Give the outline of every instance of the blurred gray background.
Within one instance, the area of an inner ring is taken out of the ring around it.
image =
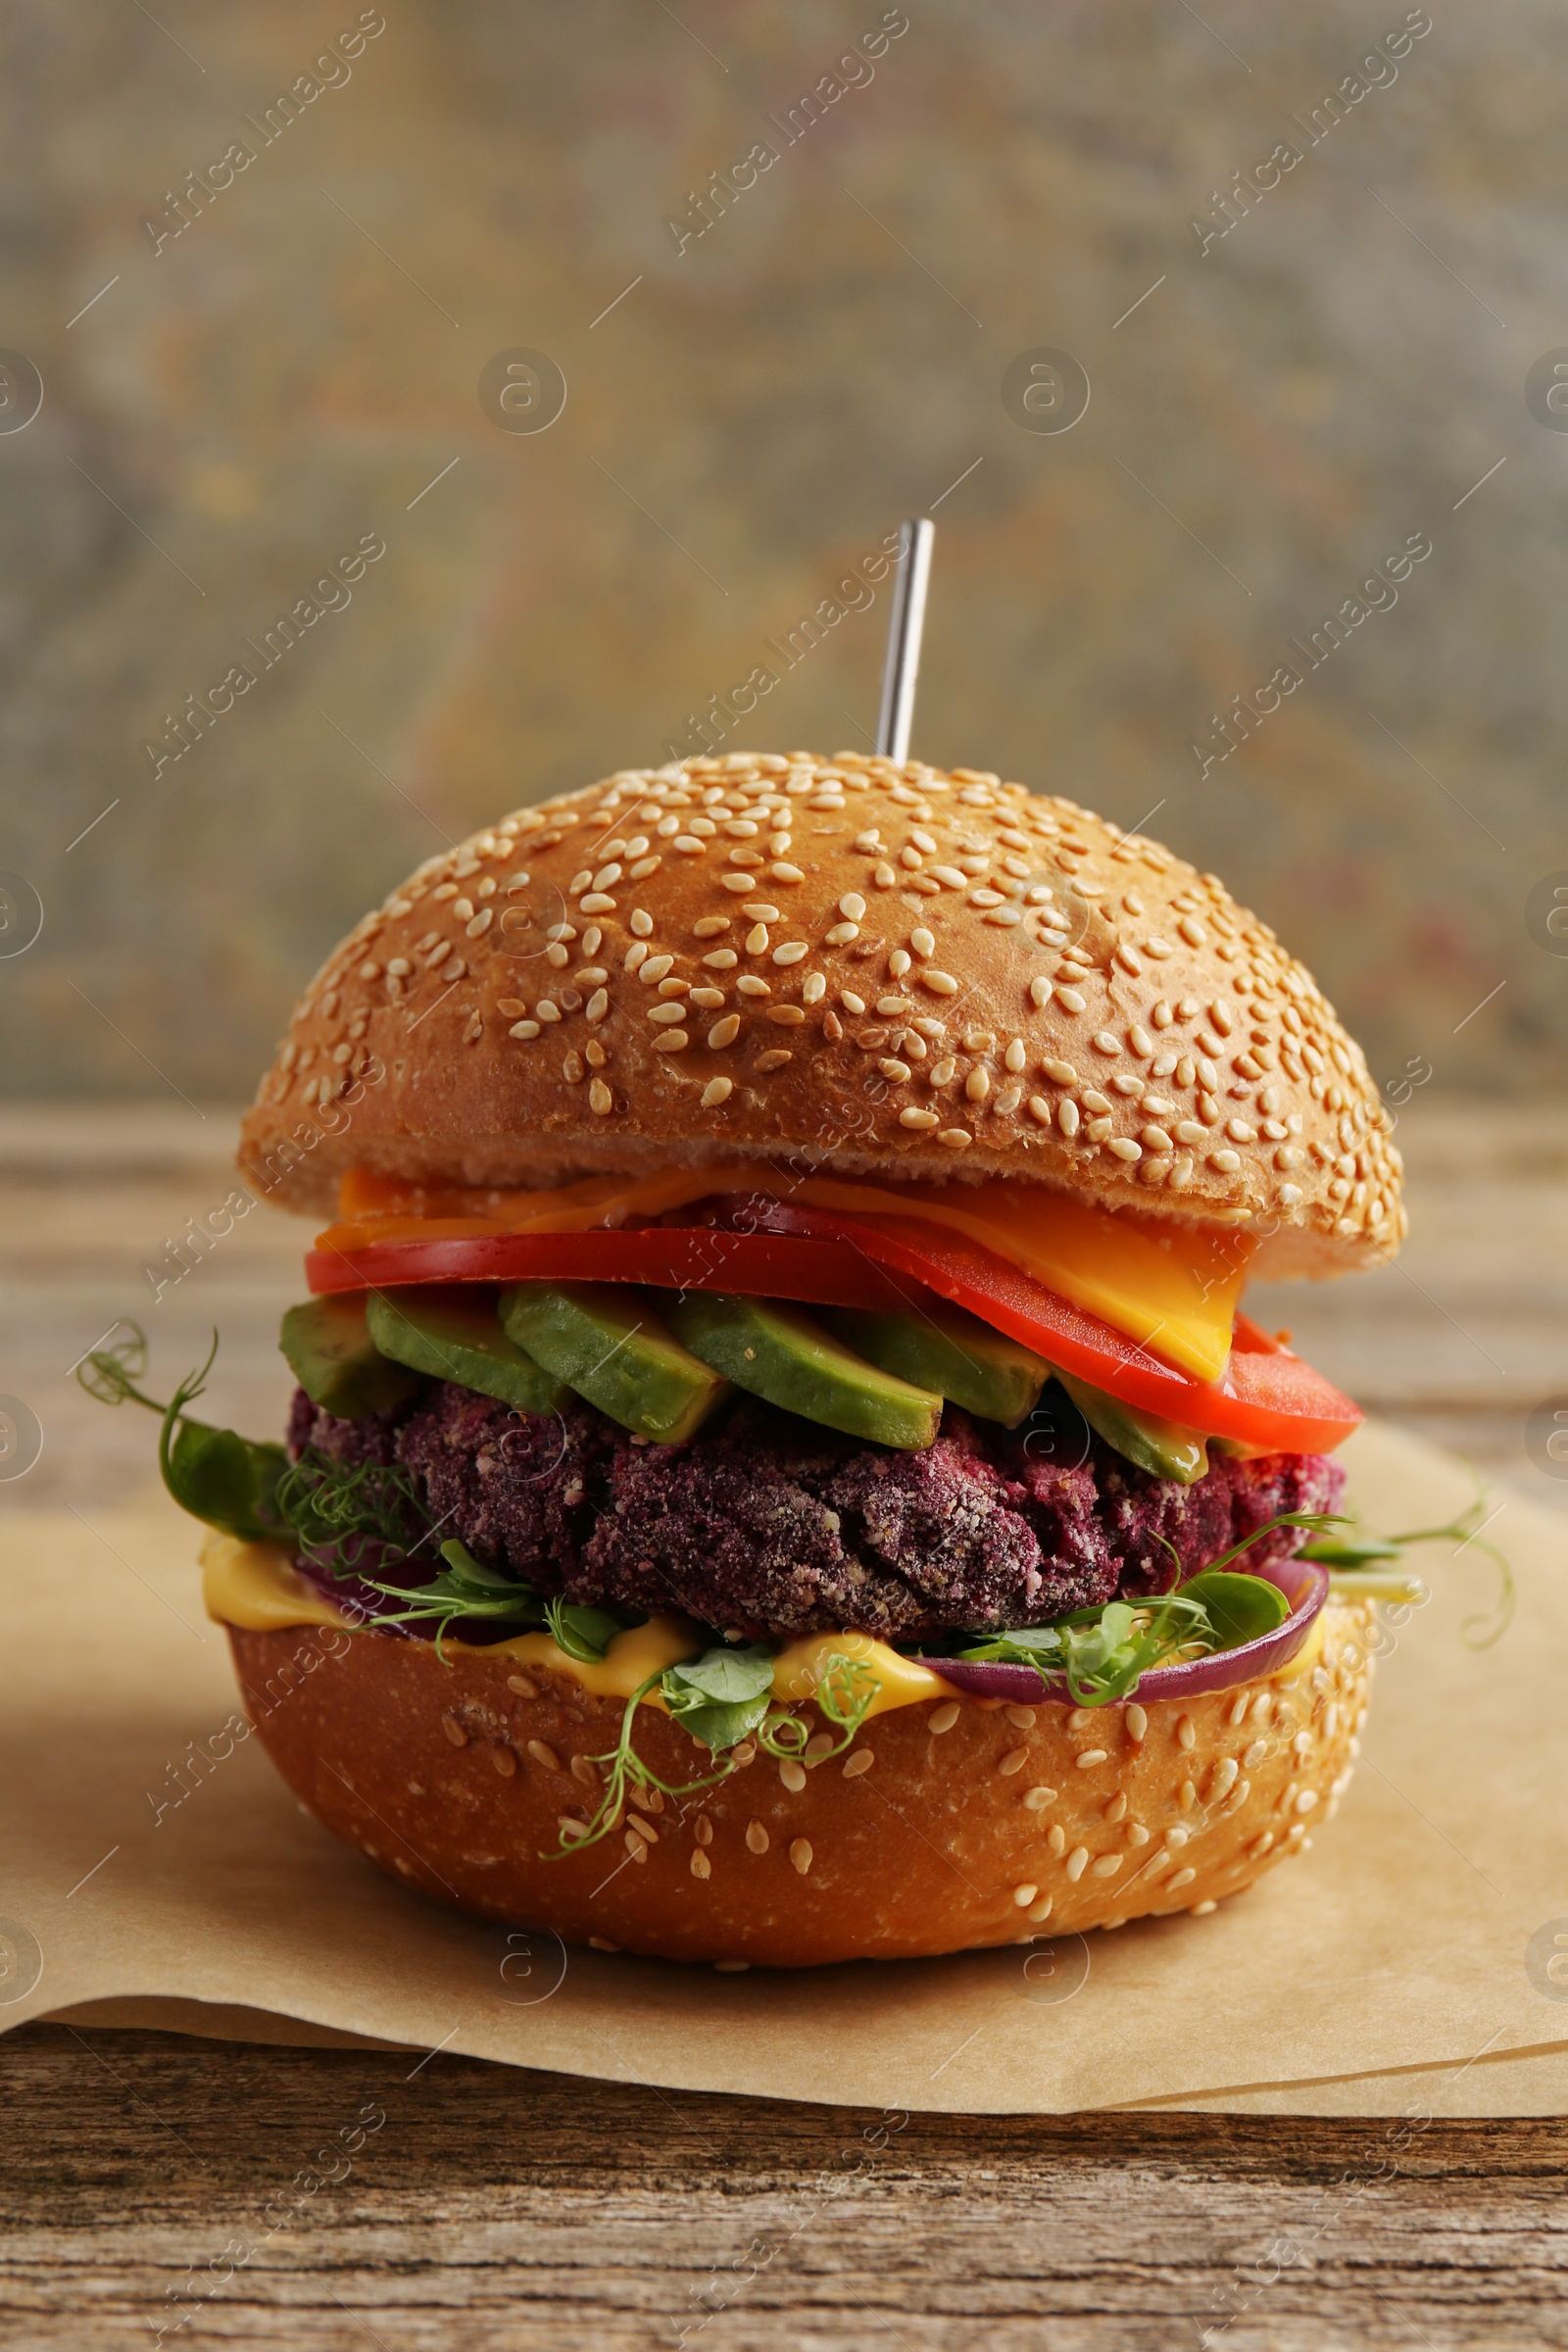
[[[1415,9],[1129,0],[1107,7],[913,0],[877,57],[881,5],[387,0],[382,30],[316,72],[356,6],[13,0],[5,26],[6,345],[40,371],[42,411],[0,442],[4,866],[42,901],[43,935],[0,969],[6,1087],[36,1094],[247,1096],[302,978],[362,908],[449,834],[621,764],[656,760],[906,513],[936,506],[941,534],[915,748],[1065,792],[1220,870],[1312,964],[1384,1077],[1429,1061],[1437,1084],[1521,1093],[1562,1077],[1565,964],[1529,936],[1529,891],[1567,860],[1559,765],[1568,706],[1568,439],[1526,409],[1526,371],[1568,338],[1562,120],[1568,19],[1542,0]],[[728,740],[838,749],[872,728],[885,602],[845,618]],[[1414,533],[1434,551],[1205,780],[1189,747]],[[387,553],[188,753],[157,773],[145,750],[368,531]],[[1041,346],[1066,350],[1091,380],[1089,412],[1068,432],[1025,430],[1001,397],[1008,362]],[[545,352],[566,379],[565,410],[546,432],[504,431],[477,397],[485,363],[516,347]],[[680,251],[673,230],[715,172],[736,190]],[[1282,140],[1301,155],[1271,189],[1215,203],[1242,173],[1255,191]],[[225,189],[198,188],[237,138],[256,154]],[[762,140],[777,154],[748,190],[730,171]]]
[[[5,308],[0,322],[0,1040],[8,1127],[11,1389],[60,1375],[113,1311],[136,1311],[138,1264],[220,1191],[230,1107],[249,1095],[302,981],[362,908],[445,839],[541,795],[699,745],[692,718],[764,663],[783,674],[726,745],[862,747],[873,728],[886,595],[846,614],[792,667],[776,650],[904,514],[934,510],[940,535],[914,748],[1069,794],[1221,872],[1313,966],[1446,1185],[1419,1256],[1360,1287],[1354,1347],[1318,1333],[1326,1367],[1387,1407],[1523,1460],[1525,1413],[1558,1380],[1567,1279],[1558,1235],[1568,944],[1546,921],[1568,866],[1560,748],[1568,733],[1568,434],[1547,399],[1554,354],[1568,366],[1567,18],[1543,0],[1284,9],[1267,0],[1118,0],[1117,6],[724,0],[384,0],[384,8],[201,0],[14,0],[4,19]],[[1216,718],[1290,663],[1302,682],[1221,760]],[[267,637],[362,540],[382,553],[287,644]],[[158,1309],[182,1346],[216,1318],[217,1265]],[[267,1285],[291,1283],[297,1236],[270,1224],[264,1250]],[[1067,356],[1025,406],[1017,382],[1044,350]],[[518,351],[528,372],[508,416],[494,383]],[[1412,542],[1431,549],[1400,577],[1374,569]],[[173,721],[210,697],[181,758]],[[257,682],[215,713],[236,662]]]

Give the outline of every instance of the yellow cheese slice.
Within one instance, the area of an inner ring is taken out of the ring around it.
[[[743,1161],[700,1169],[672,1167],[634,1181],[606,1175],[540,1192],[421,1192],[357,1172],[343,1179],[339,1223],[320,1236],[318,1247],[348,1250],[381,1240],[586,1231],[658,1215],[712,1194],[752,1192],[809,1207],[879,1219],[916,1217],[977,1243],[1046,1287],[1204,1383],[1218,1380],[1229,1356],[1233,1323],[1255,1241],[1233,1229],[1171,1226],[1165,1231],[1037,1187],[997,1179],[974,1185],[880,1185],[867,1180],[794,1173],[763,1162]]]

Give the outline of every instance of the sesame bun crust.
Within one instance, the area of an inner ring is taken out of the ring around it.
[[[241,1164],[270,1197],[295,1209],[329,1213],[346,1168],[456,1185],[549,1185],[583,1175],[810,1152],[815,1165],[891,1180],[1021,1179],[1158,1219],[1234,1225],[1262,1234],[1259,1273],[1331,1273],[1389,1257],[1404,1234],[1399,1162],[1366,1063],[1308,974],[1214,877],[1075,806],[976,771],[803,754],[730,756],[628,772],[510,816],[423,866],[339,945],[308,991],[244,1126]]]
[[[1082,1712],[1056,1702],[1017,1709],[959,1696],[904,1706],[867,1721],[848,1753],[801,1770],[759,1752],[718,1786],[624,1813],[612,1834],[585,1852],[551,1861],[563,1818],[587,1822],[600,1800],[593,1755],[614,1747],[623,1702],[592,1696],[573,1681],[482,1649],[451,1645],[444,1665],[430,1643],[361,1630],[341,1635],[307,1679],[293,1666],[300,1632],[227,1629],[248,1712],[286,1784],[326,1828],[404,1884],[473,1912],[607,1947],[672,1959],[782,1966],[935,1955],[1201,1908],[1244,1890],[1332,1815],[1351,1771],[1370,1677],[1365,1606],[1328,1602],[1321,1648],[1302,1670],[1194,1696]],[[660,1711],[642,1706],[636,1724],[637,1752],[672,1786],[702,1778],[709,1754]]]

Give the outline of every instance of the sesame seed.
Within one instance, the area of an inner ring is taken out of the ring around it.
[[[968,1131],[956,1128],[943,1129],[938,1138],[939,1143],[951,1150],[958,1150],[966,1147],[974,1140]]]
[[[655,1040],[656,1050],[668,1053],[684,1051],[690,1042],[688,1033],[683,1029],[676,1028],[663,1030]]]
[[[769,1833],[761,1822],[754,1818],[749,1822],[745,1835],[745,1839],[748,1849],[756,1856],[767,1851],[770,1844]]]
[[[714,1107],[727,1101],[733,1089],[733,1081],[726,1077],[713,1078],[705,1088],[701,1100],[703,1108]],[[710,1034],[709,1042],[712,1042]]]
[[[802,960],[809,953],[808,944],[803,942],[790,942],[782,945],[773,951],[772,961],[778,965],[792,965]]]
[[[1088,1849],[1080,1844],[1068,1857],[1065,1865],[1066,1875],[1070,1881],[1075,1882],[1081,1878],[1090,1860]]]
[[[698,1880],[709,1880],[711,1875],[711,1863],[708,1854],[700,1848],[692,1852],[689,1866],[691,1875]]]
[[[790,1860],[797,1873],[803,1877],[808,1874],[813,1860],[813,1850],[809,1841],[803,1838],[793,1840],[789,1850]]]
[[[1022,1910],[1038,1899],[1039,1890],[1037,1885],[1025,1883],[1015,1886],[1012,1891],[1012,1899],[1015,1905]]]
[[[843,946],[853,943],[859,935],[859,927],[856,922],[846,921],[833,926],[825,935],[826,944],[835,947]]]
[[[1078,1769],[1090,1769],[1098,1766],[1107,1760],[1108,1751],[1101,1748],[1090,1748],[1078,1752],[1075,1758],[1075,1763]]]
[[[1058,1104],[1056,1112],[1057,1123],[1062,1134],[1070,1139],[1077,1134],[1081,1121],[1081,1116],[1077,1103],[1067,1098]]]
[[[530,1739],[525,1746],[527,1754],[546,1769],[558,1772],[563,1769],[561,1758],[555,1749],[541,1740]]]
[[[603,1079],[596,1077],[590,1084],[589,1101],[592,1113],[597,1116],[608,1116],[613,1108],[613,1097],[611,1089]]]
[[[1092,1865],[1092,1875],[1102,1878],[1107,1878],[1114,1875],[1121,1868],[1124,1856],[1114,1853],[1107,1853],[1097,1858]]]
[[[1054,991],[1057,999],[1065,1009],[1074,1013],[1081,1013],[1087,1009],[1087,1001],[1079,991],[1058,985]]]
[[[1303,1788],[1297,1793],[1295,1800],[1295,1810],[1299,1814],[1304,1815],[1312,1810],[1319,1801],[1318,1792],[1310,1788]]]
[[[946,972],[928,966],[920,974],[921,981],[931,992],[944,996],[952,996],[958,994],[959,984],[956,978]]]
[[[1060,1824],[1053,1824],[1047,1835],[1047,1844],[1050,1851],[1058,1858],[1065,1849],[1065,1834]]]
[[[442,1729],[449,1741],[456,1747],[466,1746],[468,1742],[468,1737],[463,1726],[452,1715],[447,1715],[442,1718]]]
[[[1216,1763],[1211,1780],[1210,1790],[1211,1799],[1222,1796],[1228,1792],[1237,1780],[1240,1768],[1234,1758],[1223,1758]]]
[[[952,1700],[939,1704],[928,1718],[928,1731],[939,1736],[951,1730],[957,1722],[960,1710],[959,1702]]]
[[[1190,1715],[1183,1714],[1178,1720],[1176,1727],[1177,1741],[1183,1750],[1191,1751],[1196,1743],[1196,1731]]]
[[[1010,1750],[1000,1759],[998,1770],[1001,1775],[1009,1777],[1021,1770],[1028,1761],[1028,1751],[1026,1747],[1020,1746]]]
[[[758,1057],[755,1067],[759,1073],[769,1074],[784,1066],[793,1058],[790,1051],[775,1049],[764,1053]]]
[[[874,1761],[874,1752],[868,1749],[862,1748],[857,1750],[847,1758],[843,1767],[842,1778],[851,1779],[858,1777],[870,1769]]]
[[[1056,1798],[1058,1792],[1054,1788],[1044,1785],[1037,1785],[1026,1791],[1022,1801],[1026,1809],[1033,1811],[1040,1811]]]
[[[741,1023],[739,1015],[730,1013],[710,1028],[707,1038],[707,1045],[713,1050],[721,1050],[733,1044],[740,1033]]]
[[[1186,1812],[1193,1810],[1197,1803],[1197,1791],[1194,1783],[1189,1779],[1182,1782],[1178,1793],[1178,1800],[1181,1811]]]
[[[792,1793],[797,1793],[806,1788],[806,1773],[801,1764],[793,1759],[786,1759],[780,1763],[779,1776],[783,1787]]]
[[[509,1036],[519,1039],[530,1039],[540,1035],[540,1025],[537,1020],[525,1019],[513,1024],[509,1030]]]
[[[906,1129],[925,1130],[936,1128],[939,1124],[938,1114],[929,1110],[913,1107],[908,1107],[900,1112],[900,1124]]]

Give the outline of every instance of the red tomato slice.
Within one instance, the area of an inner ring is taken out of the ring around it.
[[[1333,1450],[1361,1423],[1361,1410],[1301,1359],[1241,1316],[1227,1372],[1218,1384],[1200,1384],[973,1243],[914,1219],[852,1220],[827,1212],[769,1202],[767,1221],[778,1230],[848,1241],[877,1267],[914,1279],[1084,1380],[1126,1402],[1200,1434],[1229,1437],[1265,1449],[1301,1453]]]
[[[1110,1396],[1200,1434],[1229,1437],[1264,1450],[1301,1453],[1333,1450],[1361,1422],[1361,1411],[1306,1363],[1239,1315],[1228,1369],[1218,1384],[1200,1384],[977,1245],[914,1218],[857,1219],[760,1198],[747,1200],[748,1219],[764,1230],[663,1226],[574,1233],[387,1241],[347,1251],[316,1248],[306,1259],[312,1293],[434,1283],[578,1280],[637,1283],[657,1288],[720,1290],[813,1303],[878,1308],[917,1303],[929,1292],[948,1299]]]
[[[314,1294],[433,1283],[477,1282],[497,1283],[532,1279],[620,1282],[673,1289],[707,1289],[833,1305],[894,1307],[906,1302],[911,1284],[899,1284],[844,1240],[699,1227],[650,1226],[628,1230],[373,1243],[353,1251],[314,1249],[306,1257],[308,1285]]]

